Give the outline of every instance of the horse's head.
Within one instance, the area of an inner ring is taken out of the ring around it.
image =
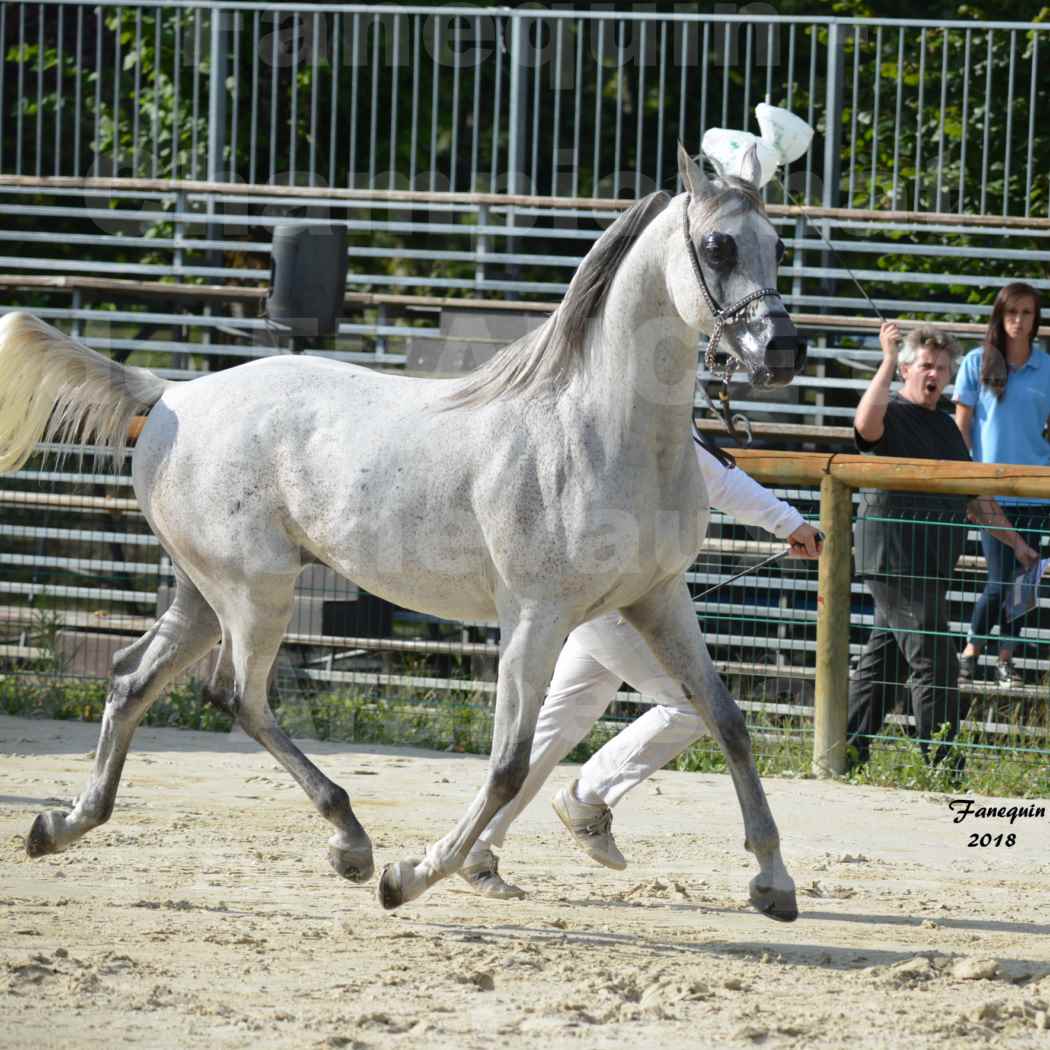
[[[719,344],[748,372],[754,385],[786,385],[805,364],[806,345],[792,322],[776,289],[777,270],[784,247],[768,218],[755,186],[759,175],[758,158],[744,164],[744,177],[707,178],[681,146],[678,165],[688,195],[677,200],[679,234],[671,252],[676,262],[669,282],[675,306],[684,320],[710,337],[706,364],[712,369]]]

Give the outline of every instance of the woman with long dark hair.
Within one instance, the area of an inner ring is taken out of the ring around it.
[[[1046,439],[1050,422],[1050,358],[1037,344],[1042,304],[1037,290],[1024,282],[1014,282],[1003,287],[997,295],[982,346],[968,353],[960,369],[955,388],[956,422],[976,462],[1050,466],[1050,442]],[[975,607],[966,646],[960,658],[960,681],[973,678],[979,655],[999,624],[999,658],[996,669],[997,684],[1007,688],[1024,683],[1023,675],[1013,666],[1013,652],[1021,621],[1007,622],[1004,612],[1006,590],[1022,568],[1013,551],[984,531],[981,539],[988,570],[986,586]],[[1039,500],[1001,499],[1017,528],[1035,548],[1050,524],[1050,504]]]

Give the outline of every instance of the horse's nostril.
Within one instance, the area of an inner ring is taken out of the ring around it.
[[[795,358],[794,370],[796,374],[802,371],[806,363],[807,357],[807,340],[799,338]]]

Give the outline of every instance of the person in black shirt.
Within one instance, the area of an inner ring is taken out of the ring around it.
[[[958,689],[958,658],[948,633],[947,590],[965,539],[967,519],[993,528],[992,535],[1011,548],[1025,568],[1037,558],[992,498],[875,491],[863,491],[855,531],[856,573],[865,580],[875,602],[874,626],[850,681],[848,729],[849,765],[855,767],[869,760],[870,737],[880,730],[887,712],[894,708],[906,670],[917,734],[924,754],[929,759],[929,740],[944,725],[948,726],[945,741],[954,739],[966,708]],[[879,330],[883,359],[855,414],[854,438],[859,452],[885,456],[970,461],[970,454],[953,419],[937,407],[961,350],[954,338],[926,325],[910,331],[899,354],[900,328],[890,321]],[[889,391],[899,363],[902,385],[896,394]],[[942,744],[933,760],[940,762],[949,749]],[[962,769],[960,757],[952,765]]]

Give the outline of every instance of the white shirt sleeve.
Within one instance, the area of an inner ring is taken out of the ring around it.
[[[729,515],[744,524],[761,527],[781,539],[785,539],[806,522],[799,512],[753,479],[740,468],[729,469],[724,466],[708,451],[694,441],[697,459],[703,475],[711,506]]]

